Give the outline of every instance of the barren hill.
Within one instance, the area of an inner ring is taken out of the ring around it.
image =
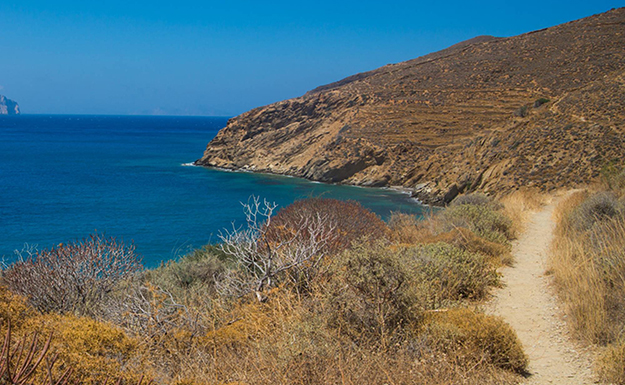
[[[413,189],[416,196],[429,203],[444,203],[463,191],[479,190],[496,193],[531,185],[547,189],[587,182],[598,176],[602,166],[611,161],[625,159],[624,125],[625,113],[625,7],[546,29],[508,38],[479,37],[423,57],[356,75],[311,91],[300,97],[257,108],[231,119],[228,124],[208,145],[199,165],[292,175],[319,181],[374,186],[402,186]]]

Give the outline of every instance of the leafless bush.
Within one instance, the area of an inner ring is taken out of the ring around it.
[[[108,295],[121,280],[134,273],[141,267],[134,250],[134,245],[127,245],[112,238],[105,238],[100,235],[93,235],[88,238],[68,244],[61,244],[55,248],[31,254],[9,266],[2,274],[2,281],[10,290],[27,298],[34,307],[43,312],[75,313],[83,315],[93,315]]]
[[[272,226],[273,213],[278,205],[252,196],[247,204],[243,204],[247,225],[245,229],[235,227],[231,230],[226,230],[219,235],[223,251],[236,259],[239,270],[245,274],[230,274],[229,279],[221,279],[222,293],[227,286],[229,291],[245,291],[247,287],[252,287],[261,301],[263,297],[262,292],[273,285],[282,277],[294,284],[308,281],[317,273],[322,259],[327,253],[327,245],[336,238],[335,225],[326,214],[314,213],[309,215],[302,213],[296,218],[292,227],[282,227],[280,236],[269,236],[269,232],[276,229]]]

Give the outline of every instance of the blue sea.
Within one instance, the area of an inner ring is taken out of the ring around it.
[[[26,245],[44,249],[98,232],[134,243],[146,266],[156,266],[162,261],[176,258],[205,244],[217,242],[220,229],[244,222],[241,203],[253,195],[273,201],[282,207],[298,199],[314,196],[356,200],[385,219],[393,210],[421,215],[426,209],[404,194],[389,190],[323,184],[288,177],[226,171],[190,166],[203,152],[207,144],[226,123],[228,118],[212,117],[94,116],[76,115],[22,115],[0,117],[0,256],[9,261]]]

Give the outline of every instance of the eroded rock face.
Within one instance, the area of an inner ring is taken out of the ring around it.
[[[13,101],[14,100],[9,99],[2,95],[0,95],[0,115],[16,115],[20,114],[19,106],[18,106],[17,102]]]
[[[508,191],[524,186],[535,186],[545,189],[570,186],[591,181],[608,161],[625,159],[624,126],[625,98],[625,7],[551,28],[510,38],[480,37],[414,60],[387,66],[318,88],[302,96],[252,110],[234,118],[209,144],[199,165],[292,175],[319,181],[374,186],[402,186],[414,189],[416,197],[427,203],[444,204],[459,193],[477,190],[495,193]]]

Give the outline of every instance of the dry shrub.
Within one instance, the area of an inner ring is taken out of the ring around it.
[[[618,166],[615,162],[611,162],[603,166],[601,170],[601,180],[603,183],[603,189],[613,191],[619,195],[622,195],[625,191],[625,169]]]
[[[495,254],[507,246],[483,239],[470,229],[475,218],[463,218],[463,226],[454,226],[443,233],[440,229],[447,223],[440,218],[430,222],[405,221],[395,229],[413,227],[402,236],[430,240],[429,244],[410,247],[389,244],[390,230],[375,215],[349,202],[314,199],[284,210],[265,225],[258,221],[254,241],[250,249],[263,252],[263,243],[280,244],[282,238],[305,233],[308,228],[294,230],[303,218],[334,218],[327,222],[338,229],[340,241],[332,244],[333,258],[319,259],[318,274],[311,275],[307,292],[294,290],[290,280],[270,273],[273,284],[263,288],[264,302],[255,301],[252,294],[240,297],[220,295],[224,276],[231,274],[234,280],[250,278],[239,262],[210,248],[119,282],[99,315],[123,327],[124,331],[92,319],[63,315],[38,315],[18,298],[0,290],[0,297],[16,304],[0,305],[0,315],[29,319],[21,329],[30,331],[36,325],[43,330],[58,329],[58,351],[84,375],[85,383],[98,380],[106,373],[125,371],[132,373],[147,372],[159,383],[184,384],[335,384],[339,383],[402,384],[512,384],[520,379],[511,372],[519,371],[513,348],[506,349],[511,331],[495,321],[482,315],[452,310],[444,321],[423,321],[430,310],[483,299],[490,288],[498,283]],[[492,204],[482,205],[492,211]]]
[[[442,242],[408,249],[403,252],[410,268],[411,278],[411,284],[420,299],[419,303],[422,308],[433,309],[443,307],[462,300],[483,300],[491,287],[499,284],[499,277],[494,266],[488,263],[482,254],[472,253]]]
[[[490,287],[498,285],[498,276],[495,269],[482,255],[468,252],[448,244],[442,243],[416,247],[389,247],[381,242],[374,245],[358,245],[337,257],[332,263],[330,284],[324,288],[326,307],[331,325],[354,338],[366,337],[384,344],[394,341],[402,333],[406,332],[418,321],[422,310],[439,308],[465,300],[479,300],[485,297]]]
[[[559,296],[563,301],[573,329],[577,335],[587,343],[608,345],[596,362],[596,367],[601,378],[605,381],[618,384],[625,384],[625,349],[621,339],[625,332],[625,222],[622,205],[612,192],[591,193],[583,191],[571,195],[560,204],[556,211],[557,227],[550,260],[550,270],[554,273],[555,281]]]
[[[120,326],[130,334],[141,339],[144,349],[150,353],[158,355],[162,352],[185,352],[202,336],[206,333],[211,322],[211,306],[213,302],[209,297],[205,297],[203,302],[199,291],[195,296],[185,295],[183,299],[179,299],[170,293],[151,284],[139,281],[132,283],[121,292],[119,296],[109,303],[103,317],[113,323]]]
[[[133,245],[128,246],[111,238],[105,238],[100,235],[93,235],[88,238],[39,252],[34,257],[30,256],[13,264],[2,273],[2,281],[10,290],[27,298],[30,304],[40,311],[51,312],[86,314],[95,314],[117,284],[140,268],[140,264],[135,254]]]
[[[509,245],[502,244],[489,241],[478,236],[467,228],[457,228],[448,232],[435,235],[428,236],[421,238],[420,243],[427,244],[431,244],[443,242],[452,245],[468,252],[481,254],[487,257],[488,261],[492,263],[497,267],[512,264],[512,257],[510,253],[511,249]]]
[[[487,257],[489,261],[498,267],[504,265],[512,265],[511,248],[509,244],[503,244],[487,240],[477,235],[472,231],[465,227],[456,227],[449,231],[444,232],[442,228],[446,226],[440,217],[430,217],[423,220],[418,220],[415,216],[401,213],[393,213],[389,221],[389,226],[393,235],[395,242],[401,245],[432,244],[442,242],[447,243],[469,252],[482,254]]]
[[[10,322],[14,329],[18,329],[19,330],[26,321],[31,318],[37,316],[37,312],[33,308],[29,306],[26,300],[22,297],[11,292],[5,286],[0,286],[0,319],[3,322]]]
[[[2,354],[0,357],[0,380],[2,384],[11,385],[49,385],[67,385],[70,381],[73,373],[71,368],[64,369],[57,377],[55,373],[60,370],[55,366],[59,355],[55,355],[50,359],[49,350],[52,336],[50,335],[44,345],[39,344],[38,332],[30,336],[24,336],[20,341],[13,341],[11,325],[9,322],[2,346]],[[47,374],[43,369],[44,365],[47,370]]]
[[[477,384],[508,384],[517,382],[518,378],[483,360],[479,361],[482,355],[470,358],[460,354],[449,354],[438,347],[431,349],[422,349],[419,342],[422,335],[404,333],[404,337],[396,339],[394,343],[384,347],[376,340],[363,336],[349,337],[340,329],[327,327],[329,314],[322,298],[308,297],[302,300],[288,290],[275,289],[268,302],[262,303],[254,302],[242,304],[219,317],[227,320],[210,332],[202,343],[207,349],[202,353],[189,356],[188,366],[183,366],[167,381],[180,384],[335,384],[339,383],[396,384],[445,384],[454,383]],[[315,295],[324,296],[321,291]]]
[[[112,325],[94,320],[86,317],[78,317],[71,315],[46,315],[32,320],[30,330],[41,329],[45,334],[53,332],[53,351],[59,355],[59,359],[67,366],[73,368],[74,377],[80,380],[81,384],[96,384],[101,383],[107,378],[116,378],[121,375],[128,381],[137,382],[140,375],[131,371],[126,371],[127,367],[138,353],[138,341],[129,337],[120,329]]]
[[[328,223],[335,226],[336,237],[329,246],[329,253],[337,253],[350,247],[354,241],[364,238],[374,241],[380,239],[387,239],[390,235],[389,227],[377,215],[353,201],[343,201],[334,199],[316,198],[309,198],[297,201],[279,211],[271,221],[270,227],[267,231],[267,239],[271,242],[279,242],[284,238],[284,234],[290,234],[298,230],[298,225],[301,217],[308,217],[313,218],[317,216],[328,217]]]
[[[355,338],[370,338],[386,346],[407,323],[414,322],[418,317],[417,298],[413,292],[410,267],[403,250],[394,250],[379,242],[374,244],[358,244],[351,250],[345,252],[333,260],[330,272],[331,280],[327,289],[326,303],[330,316],[329,320],[332,326]]]
[[[612,192],[600,192],[590,196],[570,212],[568,220],[568,224],[578,231],[585,231],[590,230],[596,224],[611,218],[622,216],[624,208],[622,204]]]
[[[575,192],[561,202],[556,209],[555,216],[557,223],[550,259],[550,269],[553,273],[559,296],[562,300],[573,330],[584,342],[591,344],[606,345],[596,362],[596,368],[602,380],[610,383],[625,384],[625,345],[623,341],[625,330],[625,213],[624,202],[617,197],[622,196],[621,170],[609,163],[602,171],[605,191],[594,192],[584,191]]]
[[[522,346],[513,329],[500,318],[475,312],[469,309],[450,309],[449,311],[437,312],[428,312],[425,327],[425,332],[430,340],[437,348],[446,351],[462,350],[469,358],[482,360],[501,368],[519,373],[524,373],[528,363],[527,358],[523,351]]]
[[[501,204],[495,201],[490,197],[482,193],[477,192],[473,193],[460,195],[451,202],[451,206],[457,206],[469,204],[471,205],[486,206],[490,206],[494,209],[497,210],[501,208]]]
[[[464,204],[465,205],[451,206],[444,210],[440,216],[443,231],[450,231],[456,228],[461,227],[467,228],[486,240],[503,244],[507,243],[514,235],[512,231],[512,221],[504,215],[491,207],[482,205]]]
[[[54,378],[60,377],[68,368],[72,368],[72,378],[82,384],[102,384],[105,378],[116,379],[121,376],[126,380],[136,383],[140,377],[139,373],[144,370],[141,363],[137,361],[138,352],[138,340],[129,337],[120,329],[112,325],[89,318],[55,314],[41,314],[28,305],[24,298],[10,293],[4,288],[0,286],[0,333],[6,333],[10,321],[16,340],[37,334],[40,346],[44,345],[47,338],[52,335],[49,353],[58,356],[58,363],[54,369]],[[41,367],[35,378],[41,378],[45,373],[45,367]]]
[[[414,215],[397,212],[393,212],[388,222],[388,227],[389,227],[394,241],[401,244],[416,244],[421,242],[424,236],[429,233],[424,229],[422,225],[424,221],[419,219]]]
[[[603,381],[607,383],[621,385],[625,384],[625,343],[621,342],[619,343],[609,345],[599,356],[596,363],[596,368],[601,379]]]

